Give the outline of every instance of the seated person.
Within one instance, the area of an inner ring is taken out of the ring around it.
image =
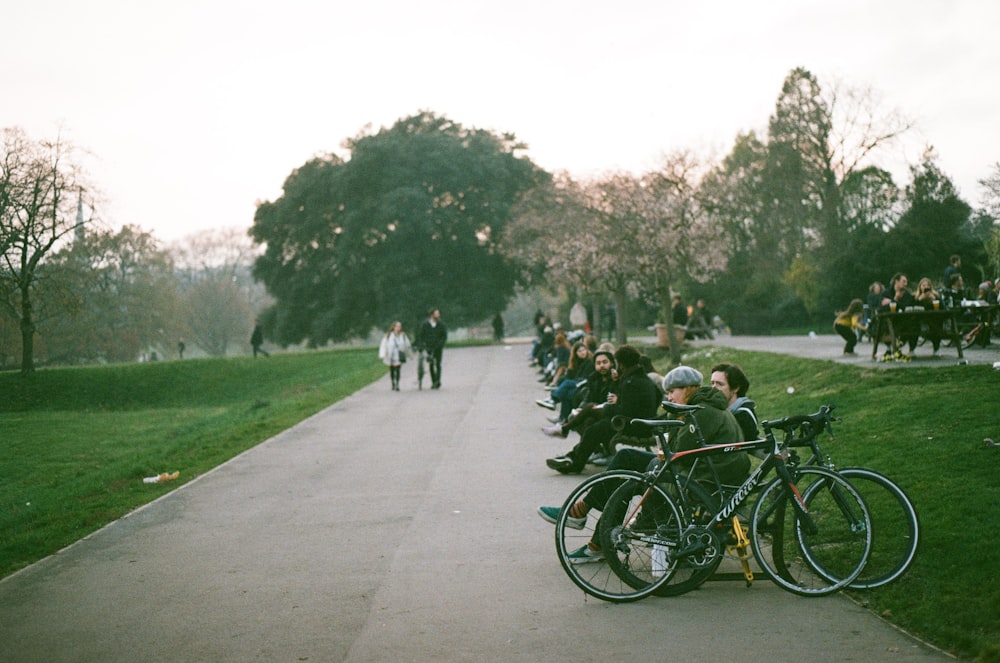
[[[573,408],[574,398],[578,385],[585,382],[588,376],[594,372],[594,363],[589,348],[580,340],[574,345],[565,374],[554,390],[550,393],[550,398],[553,403],[558,403],[560,408],[559,421],[564,423],[568,418]]]
[[[592,453],[605,449],[616,433],[611,420],[616,415],[632,418],[652,418],[656,416],[661,400],[659,391],[643,369],[640,352],[631,345],[623,345],[614,353],[619,372],[619,382],[617,392],[610,393],[606,404],[594,406],[602,412],[602,417],[587,428],[578,444],[564,455],[547,459],[546,463],[549,467],[562,473],[581,473]],[[628,425],[623,433],[637,436],[646,433]]]
[[[727,397],[715,387],[702,387],[703,374],[688,366],[677,366],[663,378],[663,387],[669,401],[678,404],[703,404],[703,408],[693,413],[707,445],[744,440],[744,434],[729,407]],[[727,454],[725,460],[713,459],[721,482],[735,485],[743,482],[749,474],[750,462],[746,452]],[[567,526],[583,529],[588,512],[593,508],[603,509],[611,493],[599,486],[569,508]],[[607,469],[628,469],[642,472],[660,462],[655,454],[632,448],[617,451]],[[678,451],[698,447],[699,441],[691,426],[672,430],[668,443],[672,451]],[[603,560],[603,555],[595,541],[591,540],[588,544],[567,555],[572,563],[583,563]],[[543,506],[538,509],[539,516],[550,522],[555,522],[561,512],[559,507]]]
[[[934,303],[938,302],[938,309],[941,305],[941,294],[936,291],[928,277],[922,277],[918,283],[915,299],[917,303],[927,310],[935,310]],[[931,341],[935,354],[939,349],[941,340],[943,333],[942,326],[943,320],[935,320],[925,322],[921,324],[920,335]]]
[[[614,357],[610,344],[606,344],[598,349],[593,358],[594,371],[586,377],[586,384],[583,388],[585,393],[578,407],[572,408],[566,419],[558,422],[552,426],[543,428],[543,432],[551,436],[567,437],[570,431],[576,431],[582,435],[591,424],[603,417],[603,407],[608,401],[609,395],[617,390],[618,378]],[[574,402],[579,395],[574,391]]]
[[[916,305],[916,300],[907,288],[908,284],[908,277],[902,273],[897,273],[893,276],[889,290],[883,296],[881,304],[881,311],[892,311],[894,306],[895,312],[903,312],[908,308]],[[908,344],[910,354],[916,347],[919,336],[919,328],[902,323],[897,325],[896,334],[897,342]],[[893,347],[893,351],[898,349]]]
[[[755,402],[747,396],[750,384],[748,379],[743,371],[738,365],[730,363],[722,363],[713,367],[710,377],[711,386],[720,391],[727,399],[729,408],[740,427],[743,441],[750,441],[759,439],[759,432],[758,421],[755,410]]]

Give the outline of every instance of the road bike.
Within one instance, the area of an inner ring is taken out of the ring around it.
[[[670,451],[666,433],[671,429],[690,425],[703,441],[693,412],[701,407],[663,403],[668,412],[686,419],[658,420],[632,419],[631,424],[646,427],[657,440],[661,463],[646,473],[617,469],[592,476],[575,489],[565,501],[556,522],[556,548],[563,568],[576,585],[592,596],[612,602],[631,602],[651,595],[672,596],[693,590],[709,578],[727,555],[740,561],[748,584],[754,579],[748,561],[751,555],[772,581],[790,592],[805,596],[827,595],[848,586],[863,570],[872,548],[871,519],[863,498],[845,478],[822,466],[789,467],[768,422],[762,423],[766,435],[760,440],[703,446],[679,452]],[[765,458],[740,486],[725,486],[718,478],[711,458],[738,452],[764,450]],[[583,523],[570,518],[571,507],[594,490],[610,496],[600,509],[592,508]],[[600,554],[580,562],[581,545],[600,549]],[[757,496],[747,517],[751,496]],[[765,484],[772,470],[777,476]]]
[[[823,405],[817,412],[807,415],[796,415],[769,422],[770,428],[784,432],[783,447],[790,449],[788,464],[800,463],[795,448],[807,448],[810,454],[804,465],[822,465],[847,479],[862,494],[872,518],[873,542],[872,552],[862,574],[848,585],[852,589],[870,589],[884,585],[897,579],[905,573],[915,559],[920,539],[920,526],[916,509],[903,489],[885,475],[865,467],[836,467],[831,457],[820,446],[818,438],[824,431],[833,438],[832,426],[834,405]]]
[[[418,390],[422,390],[422,385],[425,374],[425,350],[419,349],[417,355],[417,364],[416,371],[417,369]]]

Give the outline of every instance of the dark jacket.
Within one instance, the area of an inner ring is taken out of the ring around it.
[[[707,445],[743,441],[743,433],[733,414],[728,408],[728,401],[722,393],[713,387],[701,387],[691,397],[688,405],[703,405],[694,415]],[[746,451],[714,456],[712,460],[721,481],[728,484],[738,484],[747,478],[750,468],[750,461]],[[696,432],[689,426],[672,430],[668,444],[674,452],[696,448],[700,446]],[[701,478],[710,476],[710,472],[703,461],[699,461],[699,467],[695,474]]]
[[[604,375],[595,370],[587,377],[586,390],[586,395],[582,403],[595,405],[607,402],[608,395],[613,392],[617,392],[618,382],[611,377],[610,371]]]
[[[447,329],[443,322],[439,320],[432,326],[429,320],[424,320],[419,329],[416,340],[416,347],[424,350],[428,352],[434,352],[443,348],[447,339]]]
[[[746,397],[738,397],[729,407],[741,429],[744,441],[750,441],[759,439],[759,430],[757,417],[755,411],[755,402]]]
[[[606,417],[622,416],[627,419],[638,418],[650,419],[655,418],[661,402],[661,396],[660,392],[641,366],[635,366],[620,378],[617,393],[618,398],[616,404],[609,404],[604,407],[604,413]],[[628,435],[641,436],[648,435],[648,430],[627,426],[622,433]]]

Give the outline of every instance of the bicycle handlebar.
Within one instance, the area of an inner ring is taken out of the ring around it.
[[[791,443],[799,442],[804,445],[817,435],[820,430],[825,429],[831,436],[833,433],[831,424],[834,419],[831,413],[836,408],[834,404],[821,406],[817,412],[807,415],[793,415],[774,420],[763,421],[761,425],[767,431],[777,429],[785,432]],[[790,439],[795,430],[801,429],[806,424],[809,428],[804,438]]]

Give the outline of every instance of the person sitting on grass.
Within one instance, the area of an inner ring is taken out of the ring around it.
[[[687,366],[677,366],[663,378],[663,387],[670,402],[683,405],[703,405],[701,409],[681,417],[694,416],[706,444],[720,444],[744,440],[744,433],[729,407],[729,400],[719,389],[702,386],[703,375],[695,369]],[[571,506],[566,526],[576,529],[583,529],[590,509],[603,509],[611,494],[611,486],[600,484]],[[725,459],[712,459],[720,481],[725,484],[738,485],[749,475],[750,461],[746,451],[726,455]],[[607,469],[627,469],[641,472],[655,468],[660,461],[656,454],[633,448],[623,448],[614,455]],[[700,442],[691,425],[675,429],[670,434],[666,444],[675,452],[699,447]],[[603,555],[598,542],[592,541],[567,555],[569,561],[574,564],[602,561]],[[542,506],[536,511],[544,519],[555,524],[560,514],[560,507]],[[706,466],[700,466],[694,477],[699,480],[712,478]]]
[[[611,392],[605,404],[594,406],[601,409],[602,417],[588,428],[577,445],[564,455],[546,459],[547,466],[562,473],[581,473],[592,453],[605,449],[616,433],[611,420],[615,415],[621,415],[629,419],[655,417],[661,401],[659,390],[647,375],[642,365],[640,352],[631,345],[623,345],[614,353],[619,372],[619,385],[617,393]],[[622,432],[627,435],[637,436],[642,433],[630,425]]]

